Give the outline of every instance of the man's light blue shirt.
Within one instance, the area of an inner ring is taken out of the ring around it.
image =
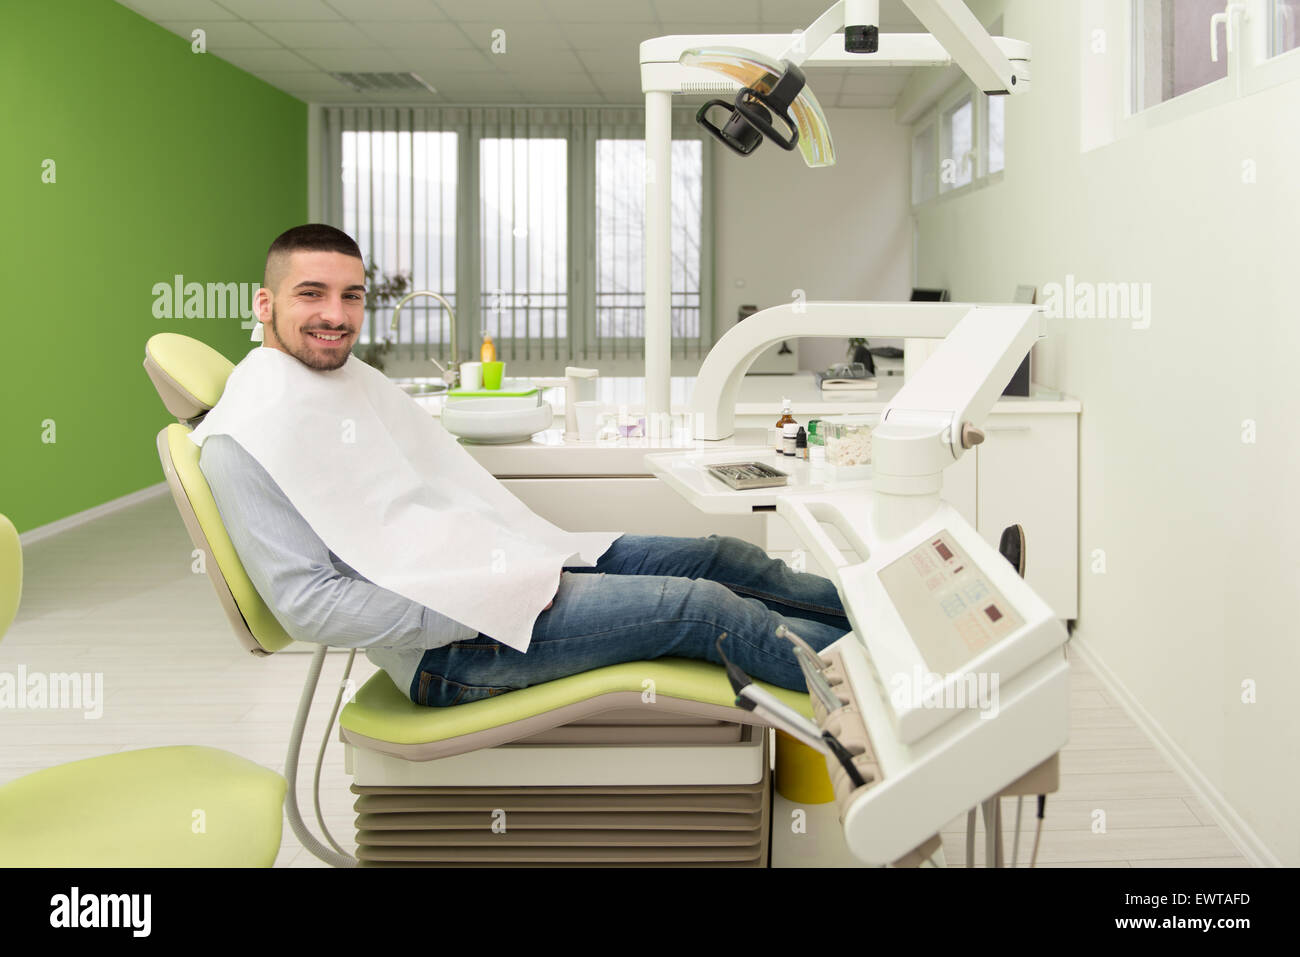
[[[287,634],[295,640],[337,647],[364,649],[369,659],[388,674],[402,693],[408,695],[425,650],[473,638],[479,632],[400,595],[375,585],[336,556],[313,530],[262,466],[229,435],[213,435],[204,440],[199,463],[232,543],[254,587]]]

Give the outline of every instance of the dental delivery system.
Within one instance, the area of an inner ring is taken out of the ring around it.
[[[1039,311],[1027,305],[837,302],[788,304],[765,309],[725,332],[703,362],[692,399],[695,439],[730,439],[740,382],[755,357],[790,336],[943,338],[941,346],[885,407],[873,436],[872,483],[762,489],[836,585],[853,630],[817,654],[788,633],[811,695],[815,723],[779,705],[728,663],[737,703],[826,756],[847,846],[862,861],[883,864],[928,854],[942,825],[982,803],[990,830],[989,861],[1000,862],[999,796],[1054,792],[1059,774],[1057,754],[1068,737],[1068,672],[1065,628],[1009,561],[941,496],[943,470],[984,440],[983,420],[1039,334]],[[960,0],[903,0],[931,34],[878,34],[878,3],[842,0],[793,38],[780,36],[664,37],[641,44],[649,169],[669,169],[669,103],[672,93],[735,92],[734,102],[712,99],[697,113],[698,122],[736,154],[750,156],[765,137],[785,150],[799,149],[808,166],[830,165],[836,158],[822,111],[803,77],[803,66],[956,65],[989,95],[1022,93],[1028,90],[1029,45],[988,35]],[[647,181],[647,414],[668,412],[669,175]],[[649,468],[705,512],[726,513],[758,505],[753,493],[696,480],[718,452],[647,454]],[[837,547],[822,526],[832,525],[850,545],[852,556]]]
[[[985,439],[980,426],[1015,369],[1036,340],[1040,316],[1036,306],[945,303],[807,303],[798,318],[789,304],[761,311],[727,332],[705,358],[693,398],[697,440],[730,438],[738,382],[755,357],[798,325],[801,335],[947,338],[888,404],[872,436],[874,474],[870,484],[761,489],[802,539],[810,554],[835,583],[853,630],[817,654],[797,651],[811,694],[816,727],[774,708],[746,687],[737,704],[757,710],[774,725],[826,754],[848,848],[860,859],[877,864],[897,861],[922,845],[960,813],[1002,795],[1041,794],[1056,790],[1056,755],[1068,737],[1068,668],[1063,651],[1065,628],[1012,564],[941,496],[943,470]],[[724,452],[651,453],[645,460],[652,471],[705,512],[734,512],[755,495],[691,479],[720,454],[735,456],[744,447],[726,446]],[[851,546],[851,558],[834,544],[822,524],[832,525]],[[835,746],[852,753],[850,773]]]

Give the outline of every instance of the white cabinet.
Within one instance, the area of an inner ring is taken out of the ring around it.
[[[1077,618],[1078,566],[1078,469],[1077,414],[990,415],[985,428],[986,442],[978,447],[977,528],[983,537],[996,546],[1005,527],[1019,523],[1026,535],[1026,580],[1062,619]]]

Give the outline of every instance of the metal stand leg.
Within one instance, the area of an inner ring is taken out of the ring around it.
[[[968,868],[974,868],[974,862],[975,828],[977,820],[977,810],[973,807],[968,813],[967,817],[966,834],[966,855],[965,866]]]
[[[985,851],[986,867],[1000,867],[1004,866],[1003,855],[1000,799],[995,797],[981,803],[983,815],[985,834]]]

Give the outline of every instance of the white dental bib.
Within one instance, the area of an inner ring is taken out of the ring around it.
[[[228,434],[263,466],[297,510],[336,555],[370,581],[523,652],[528,649],[535,620],[556,593],[562,565],[592,566],[622,532],[568,533],[535,514],[482,467],[430,414],[377,370],[351,355],[341,369],[315,371],[289,354],[267,347],[254,347],[231,373],[221,398],[189,437],[198,447],[210,435]]]

